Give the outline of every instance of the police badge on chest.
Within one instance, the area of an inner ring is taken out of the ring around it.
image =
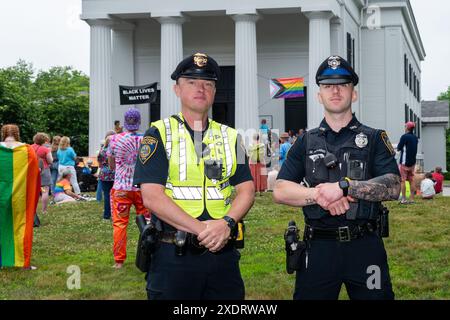
[[[359,133],[355,138],[355,143],[359,148],[363,148],[367,146],[368,142],[368,136],[363,133]]]

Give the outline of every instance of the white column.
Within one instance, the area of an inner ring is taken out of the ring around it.
[[[256,23],[258,16],[254,14],[239,14],[232,17],[235,22],[235,104],[236,116],[235,123],[237,129],[246,130],[252,128],[258,130],[258,119],[259,113],[258,109],[257,70],[257,56],[256,33]]]
[[[186,19],[182,17],[160,17],[156,19],[161,23],[161,79],[160,83],[161,93],[161,118],[165,118],[177,113],[181,110],[180,103],[173,90],[173,86],[175,83],[170,77],[178,64],[183,58],[182,24]]]
[[[334,55],[338,55],[344,58],[346,58],[346,54],[345,47],[346,42],[344,37],[343,24],[344,26],[343,19],[336,17],[331,19],[330,32],[330,45],[331,43],[330,50],[330,54]]]
[[[112,24],[110,20],[89,20],[90,30],[90,87],[89,110],[89,155],[93,157],[99,148],[101,139],[103,139],[107,131],[113,128],[111,116],[111,26]]]
[[[314,11],[305,13],[305,14],[309,19],[309,67],[307,105],[308,129],[311,129],[319,126],[320,122],[323,118],[323,106],[319,103],[317,98],[318,86],[316,85],[315,78],[316,73],[319,66],[330,54],[330,18],[334,15],[328,11]]]
[[[131,86],[135,85],[134,70],[134,31],[135,25],[125,22],[115,23],[112,29],[112,64],[111,68],[112,78],[112,112],[111,116],[113,121],[118,119],[123,125],[124,121],[124,112],[133,105],[120,106],[120,102],[119,85]],[[140,105],[134,105],[141,110],[141,126],[140,131],[145,132],[148,126],[148,104],[144,104]],[[137,84],[142,86],[143,83]]]

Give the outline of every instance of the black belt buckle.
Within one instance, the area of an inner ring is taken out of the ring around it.
[[[339,227],[338,230],[338,240],[341,242],[347,242],[351,241],[351,235],[350,230],[348,226],[344,226],[346,227]]]

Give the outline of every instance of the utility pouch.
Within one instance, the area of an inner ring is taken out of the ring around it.
[[[187,247],[187,232],[178,230],[175,234],[175,243],[174,241],[175,247],[175,251],[176,255],[181,256],[185,255]]]
[[[239,221],[236,226],[236,233],[235,244],[235,248],[240,249],[244,248],[245,230],[245,226],[244,221]]]
[[[300,269],[300,259],[303,252],[306,248],[306,243],[299,240],[299,232],[297,227],[294,221],[290,221],[284,235],[285,242],[286,258],[286,270],[289,275]]]
[[[140,233],[137,248],[135,264],[138,269],[143,272],[148,272],[150,268],[151,264],[151,255],[156,249],[159,244],[161,233],[161,226],[157,224],[155,225],[151,222],[147,224],[144,216],[139,214],[136,218],[136,223],[138,226]]]

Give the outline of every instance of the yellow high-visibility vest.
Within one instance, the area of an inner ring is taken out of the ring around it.
[[[186,212],[195,218],[199,217],[206,208],[210,216],[216,219],[220,219],[227,214],[231,206],[231,200],[232,188],[229,181],[230,177],[235,174],[237,165],[236,154],[237,130],[209,119],[208,131],[204,134],[203,143],[208,147],[209,152],[198,158],[192,138],[184,122],[183,116],[180,112],[178,116],[180,121],[173,116],[151,124],[158,129],[164,146],[169,163],[169,170],[165,193]],[[205,160],[222,160],[222,180],[210,180],[205,174]]]

